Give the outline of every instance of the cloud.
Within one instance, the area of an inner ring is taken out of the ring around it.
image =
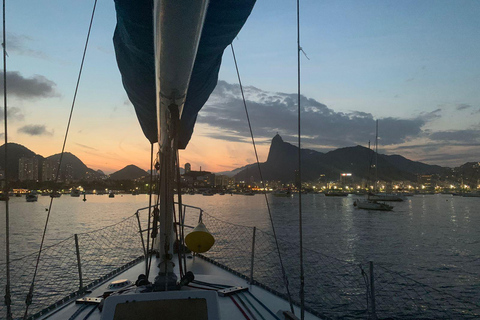
[[[472,108],[472,106],[468,104],[462,103],[463,104],[458,104],[456,108],[458,110],[463,110]]]
[[[91,147],[89,147],[89,146],[78,143],[74,143],[77,145],[85,149],[91,150],[98,151],[98,149]]]
[[[423,119],[425,122],[429,122],[436,119],[440,118],[441,116],[442,109],[440,108],[437,109],[430,112],[421,112],[419,116],[419,118]]]
[[[23,99],[43,98],[54,97],[59,96],[55,89],[57,84],[43,76],[39,75],[35,75],[30,78],[23,77],[18,71],[7,72],[7,93]],[[3,71],[0,71],[0,87],[3,87]],[[4,96],[3,95],[3,89],[0,95]]]
[[[327,146],[333,148],[366,143],[374,138],[375,128],[375,119],[372,114],[358,111],[336,112],[318,101],[301,96],[302,112],[302,129],[303,141],[308,148],[323,148]],[[270,139],[278,132],[286,141],[295,142],[297,131],[297,107],[297,94],[265,92],[254,87],[244,87],[250,117],[255,137],[260,138]],[[219,81],[218,85],[207,103],[198,116],[199,123],[205,123],[213,127],[223,129],[231,142],[237,139],[246,141],[250,135],[240,92],[238,86]],[[438,117],[438,110],[409,119],[401,119],[393,117],[381,118],[379,124],[381,141],[381,145],[390,145],[399,144],[420,136],[424,135],[422,128],[431,119]],[[219,137],[219,132],[212,132],[207,135],[214,138]]]
[[[45,125],[27,125],[18,129],[17,132],[27,134],[33,136],[49,136],[53,135],[53,131],[49,131],[47,130]]]
[[[24,35],[20,35],[13,33],[8,33],[7,38],[7,51],[13,52],[18,55],[22,55],[29,56],[41,59],[48,60],[49,58],[44,52],[28,48],[30,42],[35,42],[31,37]]]
[[[23,121],[25,117],[21,109],[17,107],[7,107],[8,117],[9,121],[13,120],[18,121]],[[3,122],[4,116],[4,108],[2,107],[0,107],[0,120],[2,120]]]
[[[429,138],[434,141],[440,141],[452,143],[471,144],[480,143],[480,130],[472,129],[467,129],[465,130],[458,130],[440,131],[434,132],[429,135]]]

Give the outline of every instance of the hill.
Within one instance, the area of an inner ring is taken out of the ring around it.
[[[37,155],[32,151],[22,145],[14,143],[8,143],[8,168],[9,180],[18,180],[19,164],[19,159],[23,157],[27,157],[31,158],[36,156],[42,158],[41,156]],[[0,147],[0,166],[3,170],[5,168],[5,144]]]
[[[328,180],[338,180],[341,173],[352,173],[356,179],[374,180],[374,158],[375,154],[373,150],[360,146],[341,148],[325,153],[307,149],[302,149],[302,177],[304,181],[314,181],[323,176]],[[298,147],[286,142],[277,134],[272,140],[267,161],[260,164],[264,180],[275,180],[285,182],[294,181],[295,171],[298,167]],[[407,181],[415,181],[418,174],[444,173],[447,169],[409,160],[399,155],[386,155],[378,154],[378,179],[386,181],[402,180]],[[244,169],[234,175],[237,180],[260,181],[260,176],[256,165],[247,165]]]
[[[102,175],[100,173],[94,170],[89,168],[76,156],[69,152],[65,152],[63,156],[61,170],[62,173],[70,172],[73,176],[73,180],[79,180],[89,178],[98,178]],[[47,157],[46,159],[51,161],[57,164],[60,159],[61,154],[57,154]]]
[[[148,176],[148,172],[134,165],[128,165],[122,169],[110,175],[110,179],[115,180],[131,180],[138,179],[143,177]]]

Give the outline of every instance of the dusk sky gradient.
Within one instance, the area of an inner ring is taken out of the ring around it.
[[[304,147],[324,152],[338,148],[374,142],[375,120],[379,120],[380,151],[431,164],[457,166],[469,161],[480,161],[480,1],[470,0],[380,1],[310,0],[301,2],[301,45],[309,59],[302,55],[302,91]],[[60,152],[74,91],[93,1],[37,0],[7,1],[7,80],[9,96],[9,141],[22,144],[36,153],[47,156]],[[89,167],[111,173],[131,163],[148,170],[150,145],[142,133],[133,109],[122,86],[114,55],[112,39],[116,21],[113,0],[99,0],[66,150],[76,155]],[[288,142],[296,143],[296,5],[294,0],[264,0],[258,2],[234,44],[254,132],[259,144],[260,161],[266,161],[270,141],[277,132]],[[199,116],[194,135],[186,150],[180,153],[181,163],[190,162],[193,170],[227,171],[255,161],[230,47],[224,53],[219,84]]]

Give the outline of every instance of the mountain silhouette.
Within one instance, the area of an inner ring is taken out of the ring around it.
[[[324,153],[308,149],[301,149],[302,169],[302,181],[314,181],[320,178],[330,180],[338,180],[341,173],[351,173],[357,179],[374,180],[375,151],[362,146],[340,148],[326,153]],[[284,182],[290,182],[295,180],[295,172],[298,168],[298,147],[285,141],[277,134],[272,140],[267,160],[259,165],[261,169],[264,180],[274,180]],[[409,160],[399,155],[386,155],[378,154],[377,162],[378,162],[377,178],[388,182],[397,180],[408,181],[416,181],[417,174],[426,174],[441,173],[448,169],[442,167]],[[238,180],[257,181],[261,180],[257,164],[250,164],[234,176]]]
[[[18,180],[19,164],[19,158],[26,157],[31,158],[36,156],[44,158],[38,155],[37,155],[32,151],[22,145],[14,143],[8,143],[7,147],[8,149],[7,153],[8,159],[8,172],[9,180]],[[5,144],[0,147],[0,167],[5,170]]]
[[[143,177],[148,176],[148,172],[134,165],[128,165],[122,169],[110,175],[110,179],[115,180],[131,180],[138,179]]]
[[[65,172],[67,166],[71,167],[71,170],[73,174],[73,180],[79,180],[84,179],[87,177],[100,177],[101,174],[94,170],[89,168],[76,156],[69,152],[65,152],[63,155],[61,170],[61,172]],[[58,162],[60,159],[61,154],[55,154],[45,158],[51,161],[58,165]]]

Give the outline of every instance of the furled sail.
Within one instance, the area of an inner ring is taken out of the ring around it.
[[[122,76],[122,82],[130,100],[134,106],[139,122],[146,137],[152,143],[157,142],[156,98],[153,33],[153,0],[114,0],[117,14],[117,24],[113,38],[118,67]],[[190,140],[198,113],[205,103],[216,86],[223,53],[226,47],[231,43],[245,23],[255,3],[255,0],[210,0],[198,49],[181,118],[179,143],[179,147],[184,149]]]

